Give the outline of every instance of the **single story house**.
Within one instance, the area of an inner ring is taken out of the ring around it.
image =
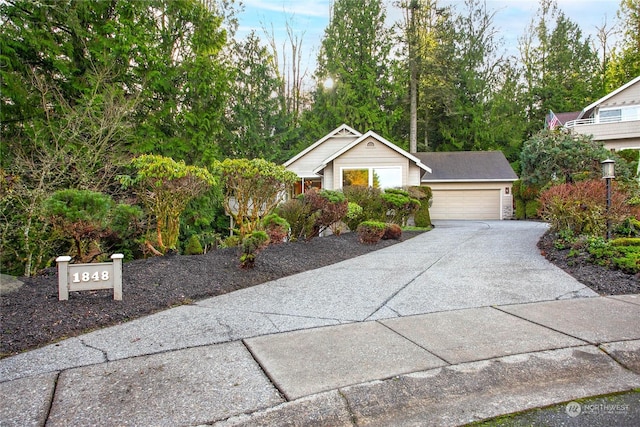
[[[363,134],[344,124],[285,162],[284,166],[301,177],[294,191],[298,194],[311,187],[336,190],[348,185],[361,185],[385,188],[426,185],[432,188],[434,196],[430,211],[432,219],[509,219],[513,214],[511,188],[513,181],[518,179],[502,152],[409,153],[372,131]]]

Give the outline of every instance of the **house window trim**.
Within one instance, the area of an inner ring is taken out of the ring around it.
[[[640,119],[640,105],[629,105],[627,106],[616,106],[601,108],[598,110],[597,117],[597,123],[616,123]],[[619,115],[614,119],[602,120],[602,112],[611,112],[613,111],[620,111]],[[624,114],[630,111],[635,111],[635,118],[629,118],[629,114]]]
[[[350,165],[346,166],[341,166],[339,180],[340,188],[344,188],[344,170],[359,170],[368,169],[368,186],[373,188],[373,170],[386,169],[392,169],[400,171],[400,181],[399,186],[381,187],[381,189],[388,188],[397,188],[403,186],[403,166],[399,165],[370,166],[364,165]]]

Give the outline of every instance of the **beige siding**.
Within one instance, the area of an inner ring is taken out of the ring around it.
[[[333,181],[333,189],[339,189],[341,186],[341,171],[343,168],[366,167],[402,167],[402,185],[406,185],[409,181],[409,159],[382,143],[372,138],[368,138],[334,160],[333,165],[334,178]],[[367,145],[373,142],[373,146]]]
[[[348,145],[350,143],[358,138],[354,136],[348,137],[334,137],[330,138],[288,166],[287,169],[294,172],[299,176],[306,177],[317,176],[313,172],[314,169],[321,165],[323,161],[332,155],[332,154]]]
[[[640,81],[639,81],[617,94],[608,99],[597,107],[601,108],[606,108],[618,106],[640,105]]]
[[[577,126],[573,128],[575,132],[586,135],[592,135],[595,141],[603,141],[607,149],[618,149],[633,148],[640,149],[640,120],[635,121],[617,122],[593,124]]]
[[[512,207],[511,182],[485,183],[431,183],[427,184],[433,190],[433,201],[430,210],[432,220],[447,219],[488,220],[508,219],[512,217],[513,213]]]

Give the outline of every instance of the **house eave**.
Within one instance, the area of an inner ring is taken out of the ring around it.
[[[299,153],[295,156],[284,163],[283,162],[283,166],[287,167],[323,143],[327,140],[333,137],[338,138],[342,136],[335,135],[342,130],[346,130],[352,133],[359,138],[362,134],[349,126],[345,124],[343,124],[329,133],[319,140]],[[350,139],[354,136],[349,136]]]
[[[640,76],[638,76],[612,92],[599,99],[593,103],[583,109],[577,119],[582,119],[592,110],[600,104],[628,88],[639,81],[640,81]]]
[[[439,180],[421,179],[420,183],[472,183],[493,182],[499,182],[512,183],[519,178],[512,178],[504,179],[443,179]]]

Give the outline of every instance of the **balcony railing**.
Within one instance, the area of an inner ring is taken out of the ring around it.
[[[594,118],[580,119],[568,121],[564,124],[564,128],[573,128],[577,126],[589,125],[611,123],[617,123],[633,121],[637,121],[637,118],[632,118],[610,117],[601,117],[598,121]]]

